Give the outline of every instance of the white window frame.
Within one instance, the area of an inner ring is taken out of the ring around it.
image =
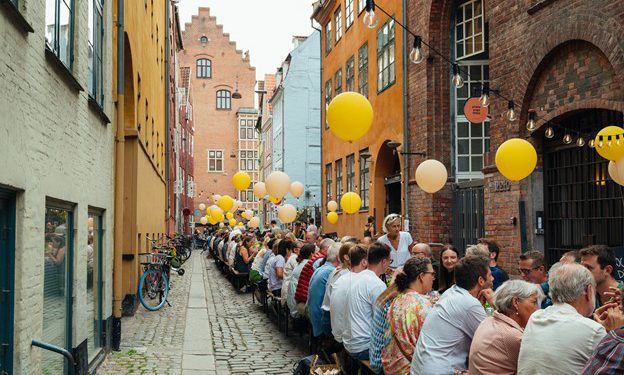
[[[224,170],[224,150],[222,149],[208,149],[207,152],[207,161],[208,159],[207,168],[207,172],[210,173],[222,173]],[[215,170],[210,170],[210,161],[211,159],[215,160]],[[220,170],[216,169],[217,164],[216,160],[221,160],[221,168]],[[210,157],[210,152],[212,151],[216,152],[215,153],[215,157],[213,158]],[[216,155],[217,152],[221,152],[221,158],[218,158]]]
[[[377,92],[380,93],[393,85],[396,81],[396,22],[391,18],[379,28],[376,39],[377,41]],[[384,77],[385,71],[388,74]],[[385,32],[388,36],[383,36]],[[380,40],[382,41],[380,45]]]
[[[345,26],[347,30],[348,30],[353,23],[354,21],[354,0],[345,0]]]
[[[457,7],[455,27],[454,29],[455,35],[455,58],[458,61],[483,53],[485,50],[485,38],[484,5],[482,0],[471,0],[461,4]],[[475,48],[479,40],[481,45],[479,49]],[[475,9],[480,9],[480,13],[475,15]],[[460,36],[458,31],[461,27],[462,35]],[[472,51],[468,53],[470,44],[472,47]]]
[[[341,8],[339,8],[335,11],[334,15],[335,29],[335,43],[339,43],[338,42],[342,37],[343,33],[342,26],[342,13]]]

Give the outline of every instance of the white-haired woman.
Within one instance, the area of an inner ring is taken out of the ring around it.
[[[486,319],[481,323],[474,334],[470,350],[469,361],[469,374],[495,374],[499,375],[516,374],[519,351],[524,329],[531,315],[539,309],[539,305],[544,296],[539,285],[520,280],[509,280],[501,285],[493,295],[496,310],[493,316]]]
[[[401,216],[397,214],[391,214],[386,216],[383,222],[382,228],[385,234],[378,239],[378,241],[389,246],[391,250],[391,261],[390,268],[395,269],[403,266],[408,259],[410,259],[411,255],[409,248],[413,241],[409,232],[401,231]]]

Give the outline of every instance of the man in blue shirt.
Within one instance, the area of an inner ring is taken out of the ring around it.
[[[519,260],[519,272],[524,280],[532,283],[540,285],[546,297],[542,302],[541,307],[543,309],[552,305],[552,301],[549,295],[548,273],[546,269],[546,265],[544,260],[544,256],[542,252],[534,250],[535,251],[530,251],[520,255]]]
[[[498,244],[494,241],[483,238],[478,240],[478,245],[485,247],[489,251],[490,255],[490,262],[489,266],[494,280],[493,283],[493,290],[496,290],[501,284],[509,279],[507,273],[501,268],[497,264],[497,260],[500,252],[500,248]]]
[[[331,336],[331,325],[329,316],[329,312],[325,311],[321,308],[324,298],[328,279],[331,273],[339,263],[338,255],[341,243],[334,243],[328,250],[326,261],[322,266],[315,270],[309,284],[307,305],[308,313],[312,326],[313,337],[317,338],[323,335],[326,336]]]

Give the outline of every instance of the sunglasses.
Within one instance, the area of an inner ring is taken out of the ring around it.
[[[535,270],[541,267],[542,266],[537,266],[539,267],[527,268],[519,268],[518,271],[522,274],[527,274],[531,272],[533,270]]]

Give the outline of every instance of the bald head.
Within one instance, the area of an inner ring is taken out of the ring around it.
[[[416,243],[412,248],[411,253],[413,257],[431,258],[432,256],[432,251],[429,245],[425,243]]]

